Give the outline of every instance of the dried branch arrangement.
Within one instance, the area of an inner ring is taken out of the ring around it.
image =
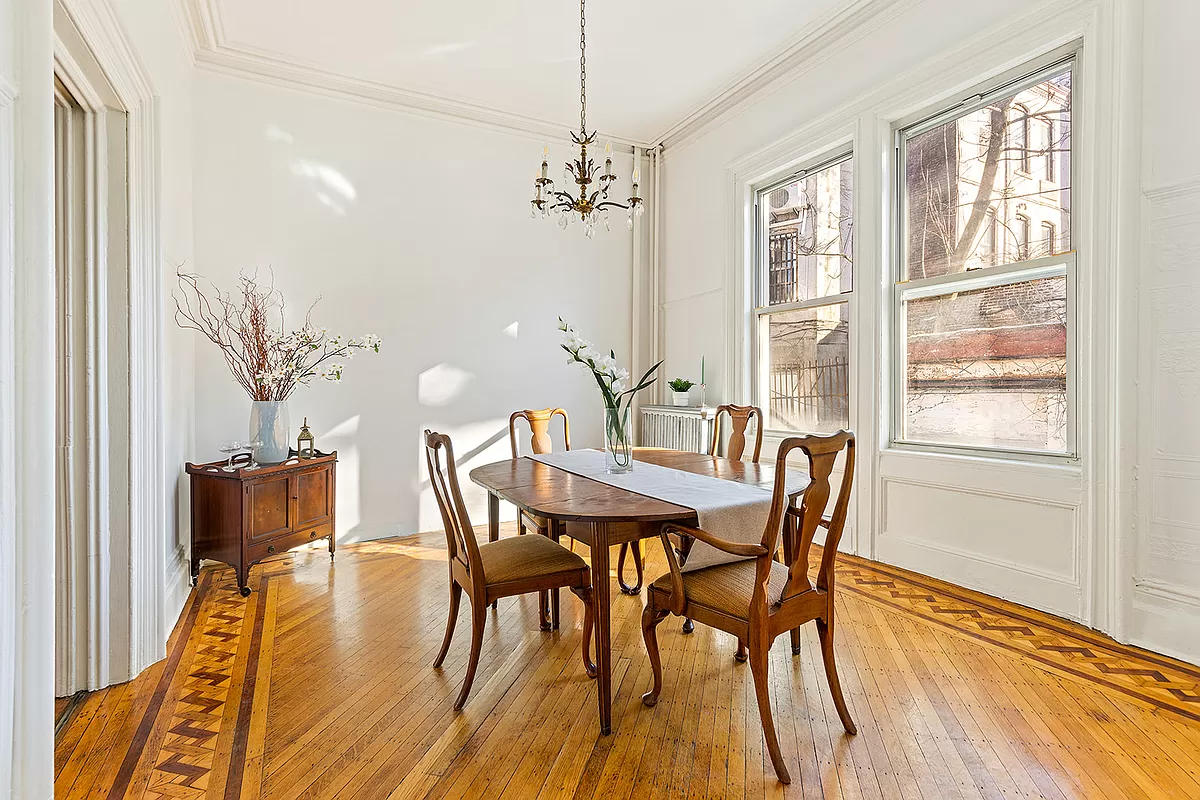
[[[236,293],[223,293],[211,282],[195,274],[179,273],[177,286],[173,294],[176,305],[175,319],[182,328],[198,331],[219,348],[234,378],[253,401],[285,401],[299,385],[307,385],[315,378],[339,382],[344,368],[342,359],[349,360],[360,350],[379,352],[382,339],[372,334],[346,339],[311,324],[311,314],[316,302],[307,311],[302,328],[287,331],[284,318],[285,303],[282,293],[274,287],[273,280],[265,285],[259,283],[256,274],[241,273]]]

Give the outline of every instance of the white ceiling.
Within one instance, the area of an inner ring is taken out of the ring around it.
[[[569,0],[267,0],[209,0],[218,6],[225,45],[283,57],[342,75],[471,102],[501,111],[578,126],[578,4]],[[588,126],[607,134],[647,143],[730,83],[840,9],[851,4],[851,0],[593,0],[588,6]]]

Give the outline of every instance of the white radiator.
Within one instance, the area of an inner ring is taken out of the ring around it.
[[[684,451],[707,453],[710,446],[715,409],[710,407],[647,405],[641,407],[641,429],[640,442],[642,446],[672,449]]]

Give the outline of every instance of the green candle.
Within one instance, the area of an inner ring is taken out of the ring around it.
[[[705,385],[705,358],[702,354],[702,357],[701,382],[700,380],[701,385]]]

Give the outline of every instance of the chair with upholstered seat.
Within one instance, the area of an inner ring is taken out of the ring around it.
[[[549,432],[551,422],[555,416],[561,416],[563,421],[564,450],[571,450],[569,420],[565,410],[558,408],[537,410],[522,410],[511,413],[509,424],[509,437],[513,459],[520,458],[517,431],[517,421],[522,419],[528,424],[530,431],[530,449],[535,456],[553,452],[553,442]],[[556,528],[552,521],[518,510],[518,532],[523,535],[529,530],[558,540],[563,532],[562,526]],[[625,560],[630,547],[627,543],[621,545],[617,568],[620,586],[624,592],[634,594],[640,591],[643,573],[643,560],[640,546],[635,546],[632,550],[633,561],[637,577],[636,589],[625,584],[623,578]],[[541,603],[543,628],[558,628],[558,599],[556,595],[549,602],[548,610],[550,621],[546,620],[547,602]],[[574,551],[574,538],[568,546]]]
[[[483,544],[478,543],[463,501],[457,477],[450,437],[425,430],[426,460],[432,486],[444,524],[449,556],[450,603],[447,627],[441,648],[434,662],[435,669],[442,665],[451,643],[462,593],[465,589],[471,604],[472,618],[471,648],[464,682],[454,707],[461,710],[469,694],[481,651],[487,606],[501,597],[568,588],[584,602],[582,657],[588,677],[596,677],[596,668],[589,655],[593,621],[593,606],[589,568],[584,559],[544,536],[511,537]]]
[[[721,404],[715,409],[709,455],[717,456],[722,437],[722,415],[729,416],[731,429],[725,449],[725,457],[732,460],[742,460],[747,442],[746,435],[751,420],[756,418],[755,433],[755,443],[752,455],[752,463],[759,464],[764,433],[763,414],[759,407],[733,404]],[[691,537],[685,535],[680,538],[680,546],[677,553],[681,563],[685,563],[693,542]],[[685,634],[693,632],[694,626],[691,618],[686,618],[681,628]]]
[[[857,732],[842,694],[834,660],[834,571],[838,544],[844,528],[854,472],[855,440],[851,432],[841,431],[834,435],[793,437],[782,442],[777,458],[773,499],[769,519],[759,545],[725,541],[704,530],[668,524],[660,532],[670,571],[650,585],[642,620],[643,633],[652,668],[653,688],[642,697],[646,707],[656,705],[662,688],[662,671],[655,627],[671,612],[736,635],[738,643],[736,659],[743,662],[748,656],[768,750],[780,781],[790,783],[773,723],[768,676],[768,652],[775,638],[815,619],[828,684],[836,708],[847,733]],[[683,533],[742,560],[683,573],[671,540]],[[807,455],[811,481],[798,507],[789,505],[786,488],[787,456],[798,448]],[[815,586],[809,578],[809,552],[818,526],[826,527],[826,539]],[[837,456],[845,450],[844,470],[831,518],[823,517],[831,495],[830,477]],[[773,556],[786,521],[786,563],[777,562]]]

